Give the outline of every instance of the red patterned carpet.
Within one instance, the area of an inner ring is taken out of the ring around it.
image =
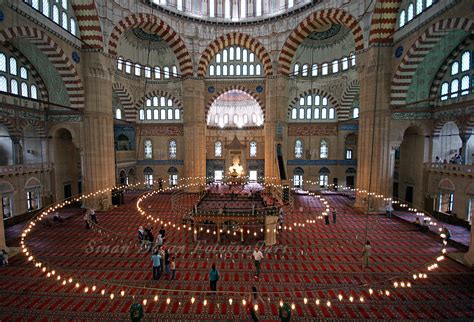
[[[321,213],[322,205],[317,198],[305,196],[296,197],[296,211],[286,215],[286,223],[292,230],[287,229],[278,236],[278,245],[266,250],[260,279],[256,282],[253,277],[254,269],[251,255],[253,230],[248,237],[245,250],[213,251],[201,242],[197,248],[190,231],[167,227],[166,244],[177,257],[177,280],[152,280],[150,253],[141,253],[129,240],[135,240],[138,226],[146,224],[145,218],[139,214],[131,197],[127,204],[108,212],[98,212],[98,224],[119,234],[106,236],[95,231],[85,229],[82,215],[72,216],[63,223],[39,227],[29,237],[28,242],[36,258],[66,276],[73,276],[81,279],[81,288],[76,288],[74,283],[63,285],[52,277],[48,278],[22,255],[11,258],[9,267],[0,268],[0,317],[2,321],[27,320],[128,320],[130,305],[135,301],[148,300],[144,307],[145,319],[214,320],[238,320],[251,319],[242,302],[254,284],[266,302],[259,309],[258,315],[263,320],[279,320],[278,311],[280,301],[294,303],[293,320],[323,319],[448,320],[472,320],[474,316],[474,272],[450,260],[441,261],[437,270],[428,273],[428,278],[413,280],[411,270],[419,271],[421,265],[426,273],[426,262],[431,262],[441,247],[440,240],[436,240],[397,220],[389,220],[381,216],[366,216],[355,213],[346,197],[334,195],[326,199],[338,209],[337,224],[324,225],[321,219],[312,224],[305,223]],[[169,194],[159,194],[144,200],[143,207],[149,214],[176,225],[181,225],[181,218],[172,214]],[[209,288],[208,273],[212,263],[216,263],[221,277],[217,287],[220,293],[214,296],[207,294]],[[370,268],[364,270],[360,267],[362,246],[366,234],[372,245],[372,260]],[[392,282],[396,281],[411,281],[412,287],[394,288]],[[85,293],[82,285],[97,285],[97,290]],[[99,293],[103,289],[115,295],[113,300]],[[368,293],[368,283],[372,283],[373,295]],[[125,297],[120,296],[121,290],[125,290]],[[390,296],[382,295],[388,289]]]

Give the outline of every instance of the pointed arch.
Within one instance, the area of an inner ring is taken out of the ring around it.
[[[174,105],[174,107],[178,108],[182,111],[182,106],[181,102],[169,93],[165,91],[159,89],[155,89],[150,91],[140,98],[135,105],[135,111],[144,105],[145,101],[150,98],[156,96],[162,96],[172,100]]]
[[[345,120],[350,118],[350,113],[352,106],[352,104],[355,98],[359,94],[360,86],[359,81],[357,80],[353,80],[346,88],[343,95],[341,99],[341,107],[338,116],[340,120]]]
[[[71,3],[76,18],[80,33],[80,37],[83,42],[82,48],[87,49],[95,49],[99,50],[103,49],[103,36],[95,1],[91,0],[72,0]]]
[[[288,112],[287,114],[289,118],[291,115],[291,110],[296,106],[299,101],[300,97],[305,97],[309,95],[320,95],[324,97],[327,97],[329,102],[332,105],[330,106],[335,108],[338,117],[339,119],[339,114],[340,106],[338,102],[333,96],[329,94],[325,91],[320,89],[312,89],[305,91],[295,96],[291,101],[288,108]]]
[[[209,44],[202,54],[199,63],[198,72],[198,76],[203,77],[206,75],[207,67],[214,56],[223,49],[229,46],[237,45],[250,50],[255,53],[262,63],[264,68],[264,76],[272,75],[273,73],[271,58],[264,46],[256,39],[246,34],[238,32],[233,32],[223,35]]]
[[[208,101],[205,108],[205,117],[206,119],[211,106],[216,99],[223,94],[231,90],[239,90],[244,92],[248,94],[257,101],[257,102],[261,108],[264,116],[265,118],[265,106],[261,98],[254,92],[243,86],[239,85],[231,85],[219,91],[212,96]]]
[[[391,88],[391,105],[394,107],[405,105],[408,91],[413,77],[417,71],[418,67],[423,61],[428,52],[435,47],[442,38],[449,32],[453,30],[464,30],[472,33],[474,30],[474,21],[470,19],[457,17],[459,18],[449,18],[438,21],[427,28],[425,32],[421,34],[404,56],[401,61],[392,79]]]
[[[396,29],[396,25],[398,14],[402,0],[378,0],[376,4],[373,12],[370,26],[369,41],[369,45],[376,44],[389,44],[393,42],[393,35]]]
[[[21,131],[23,132],[24,128],[28,126],[31,126],[36,130],[39,137],[46,137],[46,135],[45,122],[40,121],[36,120],[28,119],[23,119],[19,126],[21,127]]]
[[[453,50],[445,60],[441,66],[436,74],[435,78],[433,80],[430,90],[430,105],[433,106],[435,104],[439,88],[442,82],[443,78],[451,64],[466,48],[470,46],[470,45],[474,39],[474,35],[469,35]]]
[[[355,50],[358,51],[363,49],[363,32],[357,20],[352,15],[341,9],[330,8],[317,11],[311,14],[300,23],[297,27],[288,37],[281,51],[279,58],[279,64],[280,72],[284,75],[289,75],[292,59],[298,47],[307,36],[313,31],[324,25],[331,23],[340,24],[345,26],[352,31],[355,44]]]
[[[136,118],[136,111],[133,106],[133,102],[128,90],[127,90],[123,84],[119,83],[114,83],[112,86],[112,90],[116,93],[118,98],[124,109],[124,119],[127,121],[134,121]]]
[[[30,41],[48,58],[52,65],[56,68],[64,83],[69,97],[71,108],[84,108],[84,90],[82,82],[75,67],[60,46],[50,37],[42,31],[32,27],[26,26],[19,26],[4,29],[0,31],[0,42],[6,42],[17,37],[24,38]]]
[[[184,76],[192,76],[193,70],[191,57],[184,42],[178,33],[167,24],[156,16],[149,14],[141,13],[139,14],[133,14],[124,18],[116,24],[109,38],[108,44],[109,46],[108,51],[112,56],[117,56],[117,48],[120,37],[126,30],[133,28],[142,28],[148,32],[155,34],[162,38],[170,47],[174,52],[179,63],[181,74]]]
[[[38,87],[38,99],[46,101],[49,99],[48,92],[47,88],[43,80],[39,74],[36,69],[23,54],[15,47],[10,43],[6,42],[4,45],[20,62],[28,68],[30,74]]]

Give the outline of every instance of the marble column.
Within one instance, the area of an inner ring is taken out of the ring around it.
[[[19,165],[23,164],[23,152],[22,148],[21,143],[20,144],[21,138],[19,137],[13,136],[11,137],[12,143],[12,160],[14,165]]]
[[[273,245],[277,243],[277,232],[276,234],[278,217],[276,216],[266,216],[265,219],[265,226],[264,235],[265,245],[268,246]]]
[[[278,182],[280,181],[279,172],[277,161],[277,145],[281,143],[283,155],[286,156],[288,131],[288,113],[288,79],[282,76],[276,76],[266,78],[265,95],[265,121],[264,125],[265,145],[265,177],[276,177]],[[283,161],[287,161],[285,157]]]
[[[86,93],[85,102],[82,142],[83,150],[82,166],[83,172],[83,187],[84,193],[96,192],[102,189],[114,187],[115,181],[115,161],[113,129],[112,88],[113,62],[111,58],[107,57],[103,53],[91,52],[82,54],[83,68],[84,92]],[[111,205],[111,192],[95,196],[85,201],[85,206],[100,209],[108,209]]]
[[[473,230],[471,226],[470,240],[470,244],[468,252],[464,254],[464,262],[468,264],[468,266],[474,267],[474,228]]]
[[[469,149],[468,142],[471,136],[471,134],[470,133],[466,134],[462,133],[464,134],[460,134],[460,135],[462,142],[462,150],[461,154],[462,160],[462,164],[466,165],[467,163],[468,165],[468,160],[469,154],[468,156]]]
[[[360,105],[359,124],[358,147],[357,186],[359,190],[356,194],[356,207],[364,211],[368,211],[370,205],[370,211],[384,211],[385,203],[383,199],[371,198],[369,206],[369,199],[364,191],[368,191],[386,196],[391,196],[393,171],[393,152],[390,143],[390,122],[391,118],[390,105],[391,65],[385,63],[392,59],[393,52],[391,47],[373,47],[358,55],[358,66],[360,85]]]
[[[204,179],[193,180],[194,183],[198,183],[205,184],[206,168],[206,131],[205,108],[205,99],[204,95],[205,91],[204,81],[200,79],[184,79],[182,82],[183,114],[184,132],[184,177],[199,177]],[[199,187],[197,186],[187,188],[188,192],[199,192]]]

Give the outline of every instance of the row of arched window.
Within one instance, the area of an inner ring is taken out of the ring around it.
[[[71,5],[68,0],[24,0],[24,2],[42,14],[50,19],[55,23],[63,28],[76,37],[78,35],[77,26],[76,22]]]
[[[356,64],[356,57],[354,53],[351,53],[348,58],[347,56],[340,59],[333,60],[332,62],[327,62],[320,64],[314,63],[312,64],[295,62],[293,66],[293,71],[292,75],[300,77],[315,77],[320,75],[325,76],[325,75],[338,73],[338,72],[347,70],[351,67],[354,67]]]
[[[144,142],[144,158],[147,159],[152,159],[153,157],[153,145],[151,139],[145,139]],[[168,155],[169,159],[176,159],[177,155],[177,145],[176,140],[172,139],[168,142]]]
[[[197,1],[175,0],[151,0],[152,3],[160,5],[164,5],[172,7],[179,11],[186,12],[202,16],[230,19],[234,21],[251,17],[258,17],[269,14],[275,14],[294,7],[296,4],[310,2],[307,0],[280,0],[276,1],[252,0],[209,0]]]
[[[445,101],[459,97],[468,95],[472,93],[474,79],[471,72],[474,66],[472,51],[466,51],[461,54],[459,58],[453,61],[450,66],[449,71],[444,77],[440,87],[439,97],[441,101]]]
[[[414,19],[417,16],[433,5],[437,0],[415,0],[413,1],[408,1],[407,6],[399,11],[398,24],[400,28],[404,26]]]
[[[36,85],[31,83],[28,68],[25,66],[21,66],[16,58],[12,56],[8,57],[5,53],[0,52],[0,92],[4,92],[9,93],[15,95],[20,95],[26,98],[38,99],[38,89]]]
[[[214,156],[217,158],[219,158],[223,156],[222,142],[220,141],[216,141],[214,145]],[[253,158],[257,156],[257,142],[255,141],[250,141],[249,146],[249,156]]]
[[[250,115],[246,114],[241,115],[237,114],[233,114],[231,119],[229,114],[225,114],[223,115],[215,114],[213,120],[209,120],[209,125],[213,125],[222,127],[229,126],[241,127],[244,126],[259,126],[263,124],[263,120],[261,115],[257,115],[255,112]]]
[[[166,66],[157,66],[153,67],[149,66],[143,66],[138,63],[134,63],[128,60],[125,62],[123,57],[118,57],[117,62],[117,69],[124,72],[128,74],[133,74],[134,76],[143,77],[150,79],[168,79],[171,77],[178,77],[178,70],[175,64],[170,67]]]
[[[237,46],[232,46],[224,49],[215,55],[212,63],[208,67],[208,76],[262,76],[262,66],[259,62],[254,53],[247,49]]]
[[[146,186],[152,187],[154,183],[153,170],[153,169],[149,167],[145,167],[143,171]],[[168,172],[169,178],[169,185],[172,186],[176,186],[178,183],[178,170],[174,167],[170,167],[167,172]],[[162,179],[161,177],[158,181],[161,186],[162,183]],[[128,177],[123,178],[128,181]]]
[[[298,103],[299,107],[294,107],[291,111],[291,120],[328,120],[336,120],[336,112],[334,108],[328,106],[328,98],[324,96],[316,95],[307,95],[305,96],[301,96]]]
[[[320,159],[327,159],[329,155],[329,144],[327,140],[325,139],[321,139],[320,143],[319,154]],[[300,138],[295,141],[294,151],[294,155],[296,159],[300,159],[303,158],[303,142]]]
[[[139,112],[139,120],[146,121],[152,120],[155,121],[173,121],[181,119],[181,110],[178,108],[141,108]]]

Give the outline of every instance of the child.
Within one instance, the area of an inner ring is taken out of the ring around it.
[[[176,269],[175,256],[173,256],[171,260],[171,265],[170,263],[171,269],[171,280],[174,280],[175,278]]]

